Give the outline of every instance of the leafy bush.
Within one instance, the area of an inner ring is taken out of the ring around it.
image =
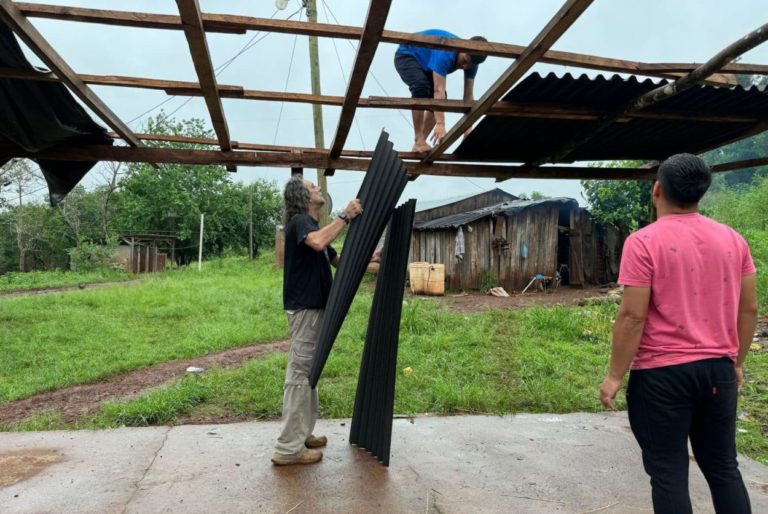
[[[100,245],[85,241],[82,241],[79,246],[69,249],[68,253],[70,257],[70,265],[73,270],[84,272],[95,271],[101,269],[111,269],[119,265],[116,255],[117,241],[111,241],[105,245]]]

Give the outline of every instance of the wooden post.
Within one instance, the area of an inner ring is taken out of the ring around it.
[[[204,224],[204,214],[201,214],[199,244],[198,270],[200,273],[202,270],[202,266],[201,262],[202,258],[203,238]]]
[[[321,95],[318,43],[318,36],[309,36],[309,48],[311,80],[311,91],[313,95]],[[325,176],[325,170],[317,168],[317,184],[321,190],[326,202],[321,210],[319,223],[321,227],[326,225],[329,220],[329,216],[328,207],[330,203],[327,187],[327,180]],[[315,141],[315,148],[325,148],[324,139],[322,106],[317,104],[312,104]],[[305,4],[307,12],[307,18],[310,23],[317,23],[317,15],[316,0],[306,0]]]
[[[649,197],[649,209],[650,213],[649,218],[650,223],[654,222],[658,219],[658,215],[656,207],[653,201],[653,189],[656,183],[656,179],[650,180],[651,186],[651,193]]]
[[[252,201],[253,191],[252,186],[248,188],[249,200],[249,240],[248,238],[249,244],[249,259],[253,260],[254,257],[253,252],[253,212]]]

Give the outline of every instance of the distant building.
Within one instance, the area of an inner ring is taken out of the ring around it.
[[[514,199],[497,202],[488,202],[496,195],[510,195],[498,189],[490,192],[465,198],[419,212],[412,237],[410,260],[445,264],[446,287],[450,289],[480,289],[490,283],[504,287],[509,292],[522,290],[536,274],[553,277],[560,270],[566,283],[578,287],[588,284],[601,284],[617,280],[621,247],[626,236],[613,227],[604,227],[593,221],[586,209],[580,208],[575,199],[563,198],[546,199],[535,201]],[[471,209],[460,209],[469,205]]]

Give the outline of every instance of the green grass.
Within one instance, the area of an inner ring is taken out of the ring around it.
[[[52,271],[12,272],[0,275],[0,291],[20,291],[70,286],[86,283],[93,283],[130,280],[136,277],[120,270],[113,270],[106,269],[92,272]]]
[[[259,341],[275,340],[287,337],[287,324],[281,309],[281,278],[271,265],[272,254],[267,254],[254,264],[245,259],[227,259],[205,263],[202,274],[194,268],[146,277],[136,286],[74,291],[31,297],[0,298],[0,404],[44,391],[96,380],[115,374],[170,360],[188,358]]]
[[[541,413],[602,412],[596,392],[608,366],[611,324],[617,308],[615,303],[600,303],[582,308],[559,307],[473,313],[452,312],[440,308],[441,302],[431,299],[409,299],[403,306],[399,352],[395,413],[409,415],[424,413],[448,414],[537,412]],[[23,384],[43,382],[53,376],[65,384],[81,381],[82,368],[125,368],[210,351],[215,347],[234,346],[250,341],[286,337],[287,328],[280,305],[281,281],[268,256],[254,265],[240,259],[211,262],[201,275],[191,270],[152,279],[125,298],[126,288],[121,288],[120,301],[110,296],[59,295],[69,314],[84,296],[91,322],[86,331],[64,321],[45,330],[58,334],[34,352],[22,352],[23,342],[16,343],[17,354],[0,356],[14,372],[0,369],[0,391],[20,393]],[[280,415],[286,354],[274,354],[229,370],[210,370],[201,376],[189,376],[152,390],[137,399],[107,404],[94,416],[67,425],[54,413],[41,413],[11,430],[42,430],[60,428],[99,428],[174,423],[185,416],[223,414],[244,419],[277,419]],[[357,296],[329,358],[320,383],[321,416],[328,418],[351,417],[372,292],[363,286]],[[746,364],[747,382],[739,408],[742,412],[737,440],[739,451],[768,465],[768,353],[751,353]],[[23,309],[44,319],[51,308],[38,297]],[[100,343],[108,326],[117,332],[131,335],[118,345]],[[69,349],[57,358],[68,365],[56,367],[52,352],[61,346]],[[4,319],[0,327],[19,322],[17,317]],[[31,353],[38,356],[22,365],[20,360]],[[619,395],[618,406],[625,408],[624,395]],[[57,345],[50,342],[66,338],[67,344]],[[0,304],[1,319],[8,300]],[[36,339],[27,332],[26,341]]]

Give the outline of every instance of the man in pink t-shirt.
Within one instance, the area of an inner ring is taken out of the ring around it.
[[[735,432],[737,395],[744,379],[742,366],[752,340],[757,316],[755,269],[747,244],[734,230],[698,214],[698,202],[711,184],[711,172],[702,160],[692,154],[677,154],[660,164],[652,196],[659,220],[632,234],[624,244],[619,277],[625,291],[614,326],[610,369],[600,388],[600,400],[606,406],[615,410],[614,400],[627,370],[632,369],[626,393],[630,425],[642,451],[644,468],[651,478],[654,512],[691,513],[692,509],[688,489],[688,438],[697,462],[708,482],[716,513],[751,513],[750,503],[736,461]]]

